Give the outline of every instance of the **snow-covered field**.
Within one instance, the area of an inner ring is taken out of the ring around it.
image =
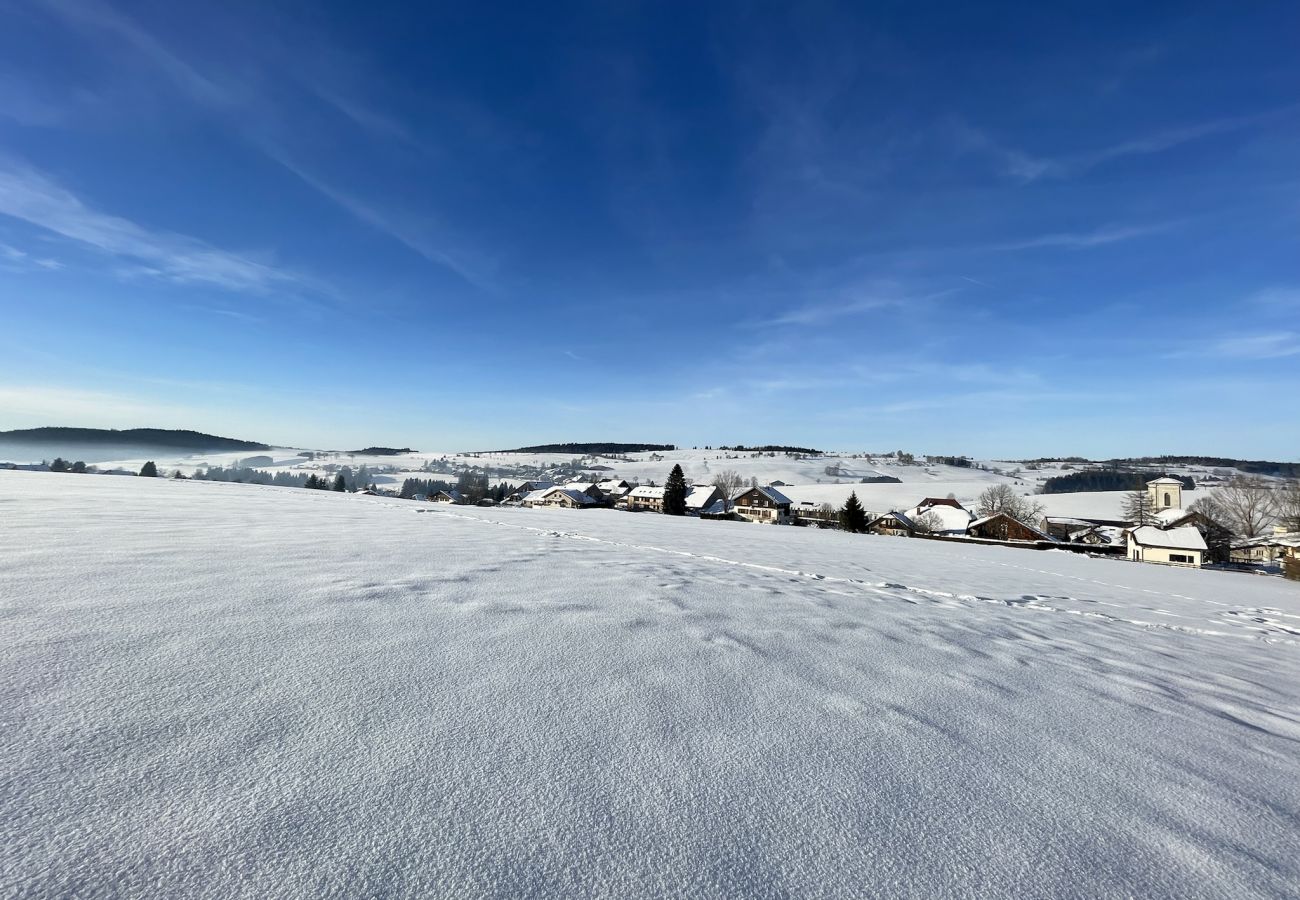
[[[380,490],[396,491],[407,478],[456,480],[459,474],[471,469],[488,472],[491,481],[515,484],[537,478],[560,481],[610,478],[662,484],[675,463],[681,465],[689,482],[709,483],[726,469],[763,484],[785,482],[780,489],[796,503],[841,505],[855,491],[866,509],[878,513],[912,508],[925,497],[954,497],[971,509],[982,491],[994,484],[1008,484],[1022,494],[1035,494],[1048,478],[1078,470],[1061,464],[1045,464],[1033,471],[1018,462],[993,460],[975,461],[984,468],[919,463],[905,465],[892,456],[836,453],[801,458],[787,454],[683,448],[678,450],[627,454],[627,459],[566,453],[469,453],[418,451],[393,456],[311,451],[278,448],[268,451],[188,453],[170,450],[113,452],[112,448],[77,448],[0,445],[0,461],[37,462],[60,456],[92,462],[102,470],[138,471],[147,458],[155,461],[161,473],[179,470],[187,475],[208,465],[230,467],[255,459],[250,467],[265,471],[332,476],[340,468],[369,467],[370,479]],[[1047,515],[1121,519],[1124,492],[1038,495]],[[1168,471],[1202,480],[1211,473],[1203,467],[1172,467]],[[860,483],[862,478],[878,475],[897,477],[901,483]]]
[[[229,484],[0,471],[0,759],[0,893],[9,896],[667,896],[1294,897],[1300,884],[1300,589],[1279,579],[1157,567],[1073,555],[598,511],[448,508],[375,497]]]

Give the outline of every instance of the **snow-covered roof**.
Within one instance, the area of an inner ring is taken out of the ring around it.
[[[688,509],[701,509],[711,502],[714,497],[718,494],[718,489],[712,485],[705,486],[693,486],[686,498],[686,505]]]
[[[914,529],[917,527],[908,514],[900,511],[891,511],[875,518],[869,525],[873,525],[885,518],[893,517],[898,520],[901,524],[910,529]]]
[[[566,496],[579,505],[593,505],[599,502],[587,494],[581,491],[563,488],[553,489],[545,493],[545,497],[551,497],[558,493]]]
[[[664,494],[664,487],[647,487],[643,486],[632,489],[628,495],[630,498],[643,499],[662,499]]]
[[[1294,547],[1300,547],[1300,532],[1290,532],[1286,533],[1261,536],[1241,540],[1232,543],[1232,549],[1238,549],[1259,546]]]
[[[910,521],[914,522],[927,513],[932,514],[938,518],[941,523],[940,531],[947,531],[964,532],[974,517],[968,510],[947,505],[936,505],[928,506],[924,503],[904,512]]]
[[[1172,525],[1184,518],[1190,515],[1189,511],[1179,507],[1173,507],[1157,512],[1154,517],[1161,525],[1167,527]]]
[[[746,488],[737,493],[735,500],[751,491],[756,490],[760,492],[775,504],[782,505],[791,505],[792,501],[785,495],[774,487],[768,486],[761,486],[757,487]]]
[[[1130,532],[1130,540],[1141,546],[1175,549],[1196,550],[1204,551],[1208,548],[1198,528],[1190,526],[1168,529],[1161,529],[1150,525],[1138,527]]]
[[[1147,482],[1146,485],[1174,485],[1183,486],[1183,482],[1178,479],[1166,476]]]
[[[522,502],[527,503],[534,503],[542,501],[554,488],[549,488],[531,491],[522,498]]]
[[[1024,528],[1039,536],[1041,540],[1054,542],[1056,539],[1047,534],[1040,529],[1016,519],[1008,513],[1000,511],[992,515],[972,520],[967,527],[968,531],[976,528],[993,520],[1001,517],[1005,517],[1011,519]]]

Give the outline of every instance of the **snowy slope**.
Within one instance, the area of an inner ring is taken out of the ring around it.
[[[0,732],[0,876],[7,896],[671,896],[1285,897],[1300,883],[1300,590],[1278,579],[1170,569],[1079,556],[599,511],[440,508],[381,498],[227,484],[0,472],[0,700],[5,726]]]

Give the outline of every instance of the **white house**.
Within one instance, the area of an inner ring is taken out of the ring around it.
[[[1141,526],[1128,532],[1127,548],[1129,560],[1198,568],[1202,566],[1207,547],[1204,537],[1196,527],[1191,526],[1163,529],[1152,526]]]
[[[629,511],[648,510],[662,513],[664,506],[663,496],[664,492],[664,487],[651,487],[641,486],[632,489],[626,496],[626,507]]]

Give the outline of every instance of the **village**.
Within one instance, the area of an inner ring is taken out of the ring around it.
[[[1184,507],[1185,481],[1171,476],[1147,481],[1144,492],[1137,492],[1138,520],[1047,515],[1004,485],[993,485],[982,493],[974,511],[952,497],[923,497],[911,507],[870,514],[862,510],[854,493],[845,507],[792,501],[780,488],[788,486],[781,481],[729,491],[717,483],[686,484],[681,514],[708,520],[854,531],[873,535],[1041,550],[1056,550],[1164,566],[1278,574],[1300,581],[1300,529],[1295,522],[1280,521],[1270,526],[1269,533],[1243,538],[1203,511]],[[668,486],[639,485],[623,479],[557,483],[541,480],[526,481],[508,493],[499,505],[570,510],[613,509],[636,513],[668,513]],[[454,488],[416,496],[414,500],[456,505],[471,502]],[[498,505],[494,499],[480,499],[476,505]]]

